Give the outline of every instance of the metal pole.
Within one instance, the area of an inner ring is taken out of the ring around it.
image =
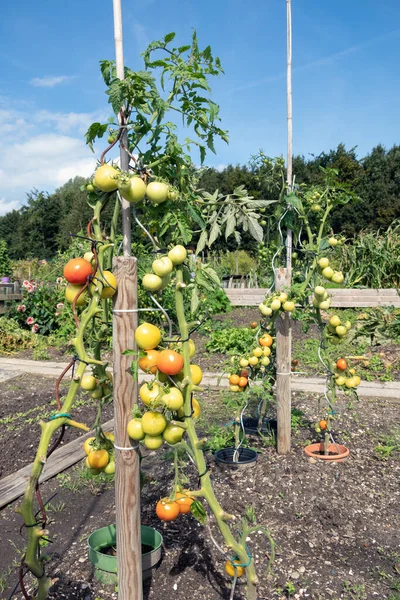
[[[125,78],[124,67],[123,40],[122,17],[121,0],[113,0],[114,22],[114,33],[116,60],[116,65],[117,77],[121,80]],[[123,252],[124,256],[131,256],[131,224],[130,203],[122,198],[122,218],[123,240]],[[128,171],[130,158],[126,152],[120,147],[120,167],[122,171]],[[127,130],[125,129],[122,134],[121,139],[121,143],[126,147],[128,146],[127,141]]]
[[[138,447],[132,448],[127,433],[127,424],[130,419],[132,409],[137,400],[138,385],[131,375],[132,356],[124,355],[124,351],[130,349],[136,350],[134,335],[138,323],[137,310],[137,260],[131,254],[131,222],[129,202],[122,200],[123,256],[114,258],[113,267],[117,279],[118,291],[114,297],[113,324],[113,360],[115,451],[116,461],[115,496],[118,578],[118,600],[143,600],[142,577],[141,529],[140,516],[140,455]],[[124,80],[124,63],[121,0],[113,0],[114,20],[114,31],[117,75],[119,79]],[[120,159],[120,167],[122,171],[128,171],[130,158],[122,148],[122,144],[128,148],[127,131],[125,128],[121,136]]]
[[[287,181],[288,191],[291,191],[293,182],[292,168],[293,160],[293,133],[292,110],[292,30],[291,7],[291,0],[286,0],[287,26]],[[292,255],[292,231],[287,228],[286,248],[287,262],[286,266],[288,270],[288,280],[291,281]]]

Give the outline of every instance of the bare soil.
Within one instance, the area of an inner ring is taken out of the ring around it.
[[[398,402],[385,399],[363,399],[351,408],[339,401],[335,440],[350,447],[350,457],[343,463],[325,464],[320,460],[306,458],[303,447],[315,440],[314,422],[321,417],[323,409],[317,396],[293,394],[293,406],[301,412],[301,421],[293,432],[292,451],[286,456],[278,456],[273,445],[267,445],[257,435],[249,438],[251,447],[258,449],[258,460],[253,468],[231,470],[218,465],[210,453],[208,458],[216,494],[227,511],[239,516],[249,507],[253,507],[259,524],[269,530],[276,544],[276,556],[271,572],[267,572],[270,548],[263,533],[255,533],[249,542],[260,579],[259,600],[291,598],[318,600],[399,600],[400,580],[399,453],[393,451],[386,460],[379,460],[375,449],[380,438],[398,431]],[[46,571],[57,580],[50,594],[50,599],[107,600],[117,597],[114,587],[98,583],[87,557],[87,537],[95,529],[115,521],[113,477],[88,480],[82,477],[83,464],[65,471],[60,478],[55,478],[41,485],[41,495],[48,504],[50,544],[42,551],[51,555]],[[173,596],[201,600],[230,599],[232,582],[224,573],[224,560],[210,538],[208,530],[199,525],[192,515],[184,515],[171,523],[160,523],[154,512],[156,501],[170,492],[172,479],[172,463],[169,448],[163,448],[156,452],[145,451],[142,466],[147,479],[142,496],[142,523],[159,529],[164,539],[163,559],[144,586],[144,599],[164,600]],[[32,461],[38,440],[39,430],[37,420],[52,411],[54,381],[38,376],[25,375],[2,383],[0,390],[0,442],[2,478]],[[19,500],[0,510],[1,530],[0,597],[9,599],[18,580],[18,568],[26,534],[17,511]],[[205,431],[212,423],[225,424],[229,419],[229,414],[219,392],[206,389],[200,398],[204,414],[199,427]],[[95,417],[95,406],[82,401],[74,411],[74,418],[90,425]],[[191,486],[194,490],[199,483],[194,468],[189,465],[187,471]],[[233,595],[236,600],[245,598],[245,583],[239,582]],[[80,433],[68,429],[64,444]],[[105,421],[112,416],[109,406],[104,415]],[[213,536],[220,539],[211,519]],[[22,599],[22,593],[16,592],[15,598]],[[29,590],[29,575],[25,581]]]

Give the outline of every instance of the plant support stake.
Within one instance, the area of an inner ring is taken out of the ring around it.
[[[134,334],[137,327],[137,312],[127,312],[137,308],[137,260],[131,256],[131,231],[130,204],[122,198],[123,257],[114,258],[113,265],[118,284],[118,292],[114,298],[113,333],[114,409],[116,459],[115,496],[116,517],[118,580],[118,595],[120,600],[143,600],[140,509],[140,454],[137,448],[122,451],[117,448],[129,448],[130,442],[127,433],[127,424],[137,397],[137,378],[132,378],[130,368],[133,356],[123,355],[124,350],[135,349]],[[124,66],[121,0],[113,0],[114,18],[114,31],[117,75],[122,81],[125,77]],[[127,131],[124,127],[120,140],[120,167],[122,171],[129,171],[130,157],[123,147],[128,148]],[[121,121],[124,115],[121,110],[120,125],[125,123]]]

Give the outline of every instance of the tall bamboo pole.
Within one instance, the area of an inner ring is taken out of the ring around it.
[[[143,600],[142,583],[141,527],[140,518],[140,456],[138,448],[132,448],[127,432],[127,424],[130,419],[132,409],[137,397],[137,381],[132,378],[130,368],[133,356],[123,355],[124,351],[130,349],[136,350],[134,335],[138,323],[137,308],[137,259],[131,256],[131,223],[129,202],[122,199],[123,257],[114,258],[113,265],[118,285],[118,291],[114,298],[113,323],[113,367],[115,450],[116,461],[115,498],[117,542],[118,580],[118,600]],[[124,79],[123,37],[121,0],[113,0],[115,49],[116,53],[116,68],[118,79]],[[128,147],[126,128],[121,135],[120,162],[121,171],[129,171],[129,156],[121,147]]]
[[[277,318],[276,325],[277,368],[276,387],[277,413],[277,450],[279,454],[285,454],[290,451],[291,443],[291,323],[290,312]],[[292,68],[292,34],[291,11],[291,0],[286,0],[287,28],[287,185],[289,193],[292,188]],[[286,269],[276,269],[275,274],[275,285],[277,290],[289,287],[291,282],[292,252],[292,230],[288,227],[286,241]]]

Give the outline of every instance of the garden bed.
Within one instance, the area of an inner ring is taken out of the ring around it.
[[[293,598],[363,600],[382,599],[399,600],[400,580],[399,532],[400,528],[398,510],[399,500],[400,452],[390,449],[394,437],[398,440],[399,431],[397,426],[398,402],[389,400],[365,399],[347,410],[344,399],[338,403],[340,417],[336,422],[336,439],[350,447],[350,458],[342,464],[323,464],[305,457],[303,450],[305,444],[315,439],[314,424],[321,414],[317,396],[293,394],[293,403],[297,416],[293,421],[293,450],[288,456],[278,457],[270,439],[249,438],[250,445],[260,451],[256,466],[249,470],[229,471],[217,466],[209,455],[215,489],[226,510],[238,515],[252,507],[259,523],[268,528],[276,542],[276,558],[271,573],[266,573],[268,544],[262,534],[254,534],[251,545],[260,578],[260,599]],[[45,500],[51,499],[49,507],[51,545],[42,549],[53,556],[47,570],[59,579],[51,594],[51,599],[107,600],[116,597],[114,589],[94,581],[87,557],[87,536],[95,529],[114,521],[114,496],[112,477],[88,478],[79,464],[42,485],[42,495]],[[168,524],[161,523],[154,514],[155,502],[169,492],[172,479],[172,462],[168,447],[156,452],[147,452],[142,466],[148,480],[142,495],[142,523],[158,529],[164,537],[165,549],[162,562],[145,585],[145,599],[164,600],[174,594],[197,600],[229,599],[231,580],[224,575],[223,563],[207,532],[191,515],[182,515],[178,520]],[[25,375],[3,383],[0,392],[0,443],[3,477],[32,460],[38,439],[37,411],[26,412],[53,399],[54,380]],[[8,598],[17,582],[18,563],[24,543],[19,531],[22,520],[15,512],[18,501],[1,510],[2,544],[2,565],[0,571],[1,597]],[[206,435],[213,424],[225,424],[231,416],[226,392],[206,391],[200,397],[203,409],[200,428]],[[74,411],[74,418],[92,423],[96,409],[82,400]],[[197,479],[193,469],[189,467],[190,485],[197,488]],[[235,599],[245,598],[241,582],[236,588]],[[68,429],[65,444],[79,433]],[[103,420],[113,416],[109,407]]]

